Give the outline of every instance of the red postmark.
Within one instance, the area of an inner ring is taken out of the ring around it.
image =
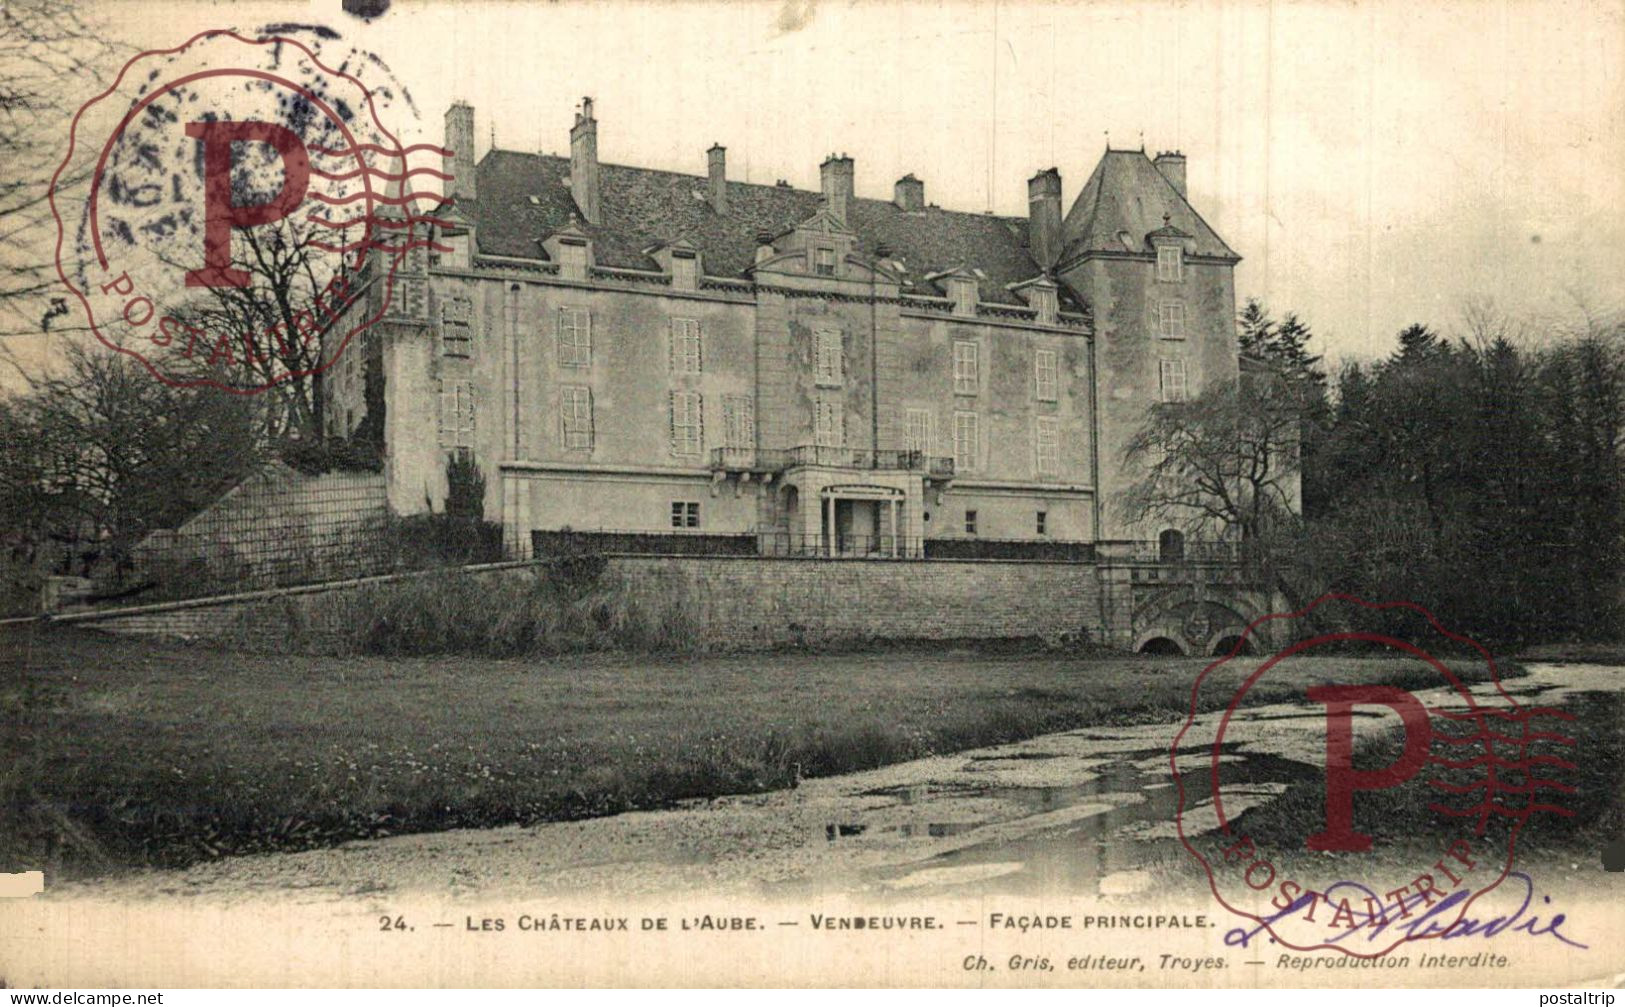
[[[1473,905],[1507,879],[1522,826],[1536,814],[1570,815],[1559,799],[1575,789],[1559,777],[1576,766],[1567,756],[1574,739],[1547,727],[1573,716],[1554,708],[1521,706],[1507,691],[1487,649],[1446,629],[1421,607],[1405,602],[1373,604],[1342,595],[1326,595],[1301,611],[1266,616],[1251,624],[1233,652],[1206,667],[1193,685],[1191,713],[1174,739],[1170,760],[1179,799],[1176,820],[1181,843],[1203,868],[1215,898],[1241,920],[1234,943],[1265,941],[1299,951],[1340,951],[1366,959],[1385,955],[1404,942],[1462,936],[1478,927]],[[1238,657],[1268,621],[1288,633],[1318,608],[1408,612],[1449,650],[1483,663],[1485,680],[1471,686],[1423,646],[1378,633],[1353,630],[1304,638],[1258,663]],[[1410,666],[1406,686],[1329,681],[1306,687],[1300,704],[1286,711],[1242,711],[1250,690],[1295,659],[1316,653],[1347,654],[1350,645],[1388,651]],[[1245,812],[1285,799],[1287,784],[1244,771],[1260,752],[1287,753],[1276,772],[1294,766],[1297,797],[1310,781],[1317,799],[1270,809],[1253,829]]]
[[[172,49],[143,52],[129,60],[112,85],[78,111],[48,197],[59,227],[56,255],[59,276],[82,303],[91,329],[106,347],[132,357],[166,384],[250,393],[320,374],[391,307],[398,267],[429,250],[448,251],[433,241],[433,228],[447,223],[421,210],[445,205],[438,192],[413,191],[422,175],[449,180],[441,170],[408,164],[408,154],[449,154],[427,143],[403,148],[383,120],[395,87],[365,86],[357,74],[382,65],[352,54],[334,69],[305,41],[280,35],[251,38],[229,31],[208,31]]]

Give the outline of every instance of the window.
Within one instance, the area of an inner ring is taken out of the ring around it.
[[[699,518],[699,503],[690,501],[673,501],[671,505],[670,519],[672,528],[698,528],[700,523]]]
[[[670,416],[671,452],[678,456],[691,456],[701,454],[703,449],[703,406],[701,394],[697,392],[671,391],[670,396]]]
[[[1047,525],[1047,512],[1041,510],[1036,512],[1035,529],[1036,534],[1040,536],[1044,536],[1048,534]]]
[[[1182,278],[1182,249],[1176,245],[1172,246],[1164,245],[1157,248],[1157,274],[1159,282],[1179,282]]]
[[[594,431],[591,390],[583,386],[566,386],[561,389],[560,409],[562,440],[565,449],[591,450],[594,442]]]
[[[475,406],[472,382],[463,381],[451,382],[442,381],[440,385],[440,410],[439,425],[440,443],[443,448],[449,449],[472,448],[475,422]]]
[[[1165,563],[1175,563],[1183,560],[1185,550],[1184,535],[1179,530],[1169,529],[1159,533],[1159,561]]]
[[[472,310],[470,302],[466,298],[454,297],[441,302],[441,328],[442,350],[445,356],[466,357],[470,355],[471,345],[471,322]]]
[[[672,287],[681,290],[692,290],[696,288],[698,276],[698,264],[696,258],[691,254],[681,254],[673,253],[671,260]]]
[[[838,387],[842,385],[844,373],[842,349],[842,333],[838,330],[823,329],[815,331],[815,364],[816,382],[819,386]]]
[[[956,472],[972,471],[976,466],[976,460],[979,453],[979,415],[972,412],[956,412],[954,419],[954,461]]]
[[[746,448],[755,446],[755,430],[754,397],[747,395],[728,395],[723,397],[724,435],[726,447]]]
[[[585,243],[577,241],[561,241],[559,248],[560,276],[565,279],[582,280],[587,279],[588,259],[588,248]]]
[[[1161,301],[1159,308],[1159,329],[1161,337],[1165,339],[1185,339],[1185,305],[1180,301]]]
[[[819,447],[844,447],[844,413],[842,400],[828,397],[819,397],[815,404],[815,444]]]
[[[670,365],[673,373],[690,374],[697,374],[701,372],[702,366],[700,323],[694,319],[675,318],[671,322],[671,340]]]
[[[974,395],[978,393],[979,387],[978,358],[978,347],[976,343],[967,341],[955,341],[953,349],[954,392],[958,395]]]
[[[833,249],[821,247],[815,250],[815,274],[822,276],[835,276],[836,270],[835,253]]]
[[[1164,359],[1160,361],[1160,385],[1162,402],[1183,402],[1186,398],[1186,382],[1185,361]]]
[[[1038,417],[1035,421],[1035,468],[1038,475],[1052,477],[1058,474],[1059,466],[1059,420],[1055,417]]]
[[[1035,360],[1035,398],[1040,401],[1057,401],[1057,353],[1051,350],[1037,350]]]
[[[1038,289],[1034,293],[1030,303],[1035,309],[1035,319],[1040,324],[1053,324],[1057,321],[1058,307],[1058,297],[1056,289]]]
[[[470,240],[467,232],[461,233],[444,233],[441,237],[441,241],[450,248],[443,259],[431,252],[431,265],[438,261],[442,261],[451,266],[465,269],[470,267],[469,254]]]
[[[560,366],[579,367],[589,367],[591,362],[591,336],[590,313],[586,308],[560,308],[557,321],[558,357]]]
[[[929,409],[910,408],[906,412],[905,445],[907,450],[928,454],[932,451],[933,429],[933,415]]]
[[[964,517],[964,526],[966,535],[977,535],[978,515],[977,510],[966,510]]]

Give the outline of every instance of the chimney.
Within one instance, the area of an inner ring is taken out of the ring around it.
[[[708,151],[709,202],[714,212],[720,215],[726,215],[728,211],[727,189],[725,167],[725,158],[726,148],[718,143],[713,145]]]
[[[1054,167],[1036,173],[1029,181],[1029,247],[1032,255],[1043,272],[1049,273],[1056,264],[1060,254],[1062,218],[1061,213],[1061,177]]]
[[[1158,152],[1154,160],[1154,165],[1163,176],[1182,198],[1186,197],[1186,157],[1179,151]]]
[[[838,157],[832,153],[821,165],[822,190],[826,206],[831,215],[845,224],[847,217],[847,207],[854,194],[854,161],[843,153]]]
[[[763,262],[775,255],[772,231],[760,230],[756,234],[756,246],[754,260],[757,264]]]
[[[901,211],[920,211],[925,208],[924,193],[924,186],[923,182],[910,173],[897,180],[894,186],[894,203]]]
[[[593,101],[590,96],[584,98],[570,134],[571,144],[570,184],[573,197],[585,221],[590,224],[601,223],[596,122],[593,116]]]
[[[443,172],[453,177],[443,183],[444,195],[460,200],[472,200],[476,198],[474,108],[465,101],[456,101],[447,108],[444,123],[444,146],[449,152],[443,159]]]

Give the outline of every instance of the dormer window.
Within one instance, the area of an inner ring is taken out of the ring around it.
[[[692,290],[696,288],[698,279],[697,260],[693,252],[672,253],[670,271],[672,278],[672,285],[675,289],[686,290]]]
[[[974,276],[967,274],[954,274],[947,279],[948,295],[952,303],[953,313],[959,315],[975,315],[978,301],[978,285]]]
[[[1182,281],[1183,249],[1177,245],[1162,245],[1157,248],[1157,277],[1160,282],[1178,282]]]
[[[836,261],[834,249],[824,247],[820,247],[815,250],[814,257],[815,271],[816,275],[833,277],[836,272]]]
[[[1044,288],[1035,291],[1031,300],[1031,304],[1035,309],[1036,313],[1035,318],[1041,324],[1053,324],[1057,321],[1058,305],[1058,299],[1056,290],[1052,288]]]
[[[444,232],[440,237],[440,241],[450,249],[438,257],[431,252],[431,260],[438,259],[440,264],[453,268],[466,269],[471,267],[470,248],[471,244],[469,231],[464,230]]]

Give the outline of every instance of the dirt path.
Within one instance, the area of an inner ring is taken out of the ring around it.
[[[581,822],[403,836],[302,853],[235,858],[195,867],[57,888],[54,896],[120,899],[181,895],[225,902],[273,898],[322,903],[366,895],[470,896],[700,893],[711,895],[863,893],[878,897],[978,891],[1127,894],[1149,885],[1157,860],[1178,854],[1171,844],[1176,797],[1167,766],[1176,724],[1133,727],[1084,729],[801,784],[796,790],[705,801],[670,811],[628,814]],[[1320,761],[1324,735],[1324,708],[1279,704],[1240,710],[1229,726],[1223,766],[1227,810],[1231,815],[1274,796]],[[1506,688],[1522,702],[1558,703],[1571,692],[1625,689],[1625,669],[1584,665],[1537,665]],[[1187,830],[1214,826],[1212,812],[1200,805],[1186,814]],[[1390,721],[1376,715],[1355,722],[1358,733],[1380,730]],[[1431,704],[1447,693],[1417,694]]]

